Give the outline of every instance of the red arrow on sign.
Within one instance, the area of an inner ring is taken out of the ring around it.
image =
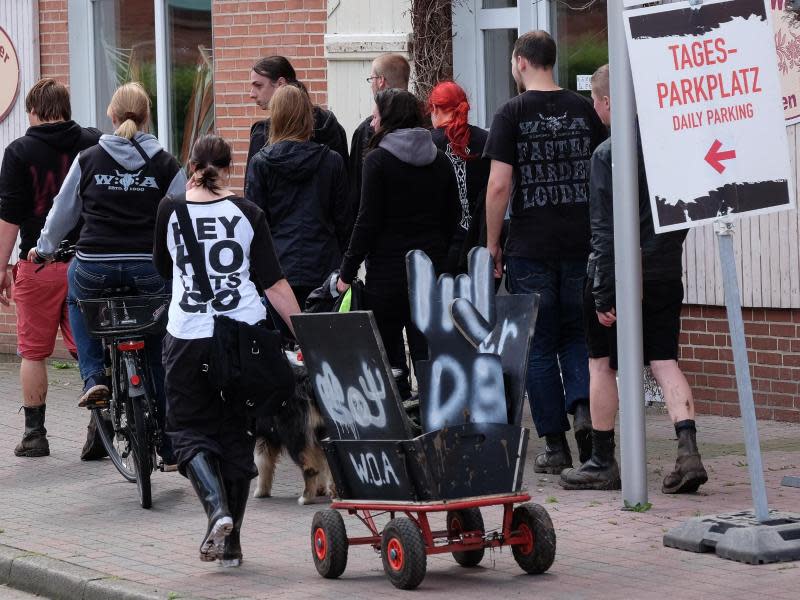
[[[720,162],[722,161],[736,158],[736,150],[728,150],[720,152],[722,144],[719,140],[714,140],[704,159],[707,163],[719,173],[723,173],[726,167]]]

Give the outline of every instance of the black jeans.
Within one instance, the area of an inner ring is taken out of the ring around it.
[[[406,399],[411,395],[411,388],[409,378],[409,368],[406,362],[405,347],[403,339],[403,331],[405,330],[408,341],[412,362],[428,359],[427,343],[423,335],[413,324],[411,320],[408,293],[406,289],[400,288],[388,293],[382,290],[378,293],[366,287],[364,293],[364,302],[367,309],[372,311],[387,354],[388,359],[392,368],[401,370],[401,376],[396,378],[401,398]]]

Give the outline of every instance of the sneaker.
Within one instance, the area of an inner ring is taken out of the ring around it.
[[[83,392],[79,400],[78,407],[90,409],[108,407],[111,394],[106,376],[92,376],[87,379],[85,385]]]

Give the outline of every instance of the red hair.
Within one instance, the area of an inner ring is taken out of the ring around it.
[[[450,121],[444,125],[444,133],[449,142],[454,154],[466,160],[478,157],[468,154],[467,147],[470,140],[470,130],[468,124],[468,115],[470,107],[466,94],[459,85],[451,81],[446,81],[437,84],[430,94],[428,103],[429,109],[436,108],[453,114]]]

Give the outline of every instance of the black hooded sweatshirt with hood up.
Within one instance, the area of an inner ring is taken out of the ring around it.
[[[282,141],[259,150],[250,162],[246,178],[246,198],[264,210],[281,268],[291,286],[317,287],[338,267],[349,240],[352,220],[347,199],[347,175],[344,161],[339,154],[327,146],[312,142]]]
[[[333,112],[317,106],[313,106],[314,128],[311,141],[327,146],[342,157],[344,164],[348,165],[348,150],[346,133]],[[270,119],[264,119],[253,124],[250,133],[250,143],[247,160],[248,167],[253,157],[263,148],[267,145],[270,128]]]
[[[99,130],[92,128],[82,128],[73,120],[54,123],[48,123],[28,128],[25,135],[13,141],[6,147],[0,172],[0,219],[19,226],[21,242],[19,247],[21,259],[26,259],[29,251],[35,245],[53,202],[77,154],[90,147],[96,145],[101,135]],[[65,237],[72,243],[77,240],[80,228],[75,226]]]

